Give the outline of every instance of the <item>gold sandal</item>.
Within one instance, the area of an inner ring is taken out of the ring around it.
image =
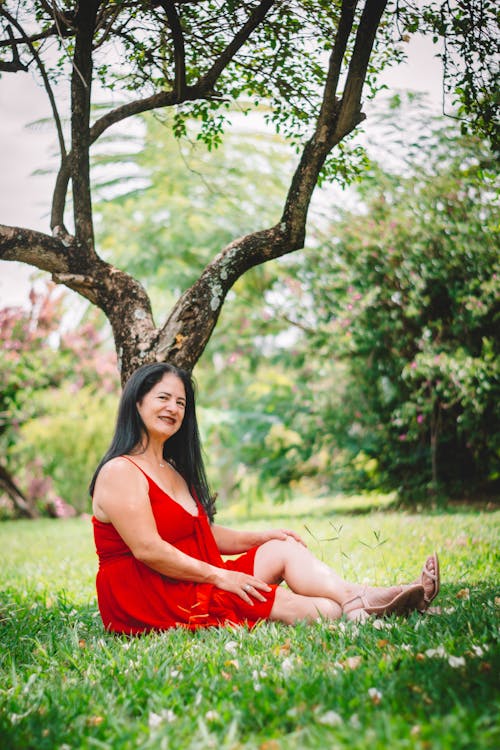
[[[426,576],[433,582],[433,590],[430,595],[426,595],[424,589],[424,605],[419,611],[424,612],[429,607],[431,603],[438,595],[440,588],[440,576],[438,554],[435,552],[427,558],[424,564],[419,581],[417,583],[424,585],[424,576]],[[434,572],[428,568],[428,564],[430,561],[434,561]]]
[[[367,616],[373,614],[381,616],[395,614],[400,615],[404,615],[415,609],[418,609],[421,605],[424,594],[424,589],[421,583],[400,587],[401,591],[392,598],[388,603],[380,605],[371,605],[367,599],[365,593],[358,595],[343,603],[342,607],[342,611],[348,619],[365,620]],[[346,606],[357,600],[361,601],[361,606],[352,609],[348,612],[345,611]]]

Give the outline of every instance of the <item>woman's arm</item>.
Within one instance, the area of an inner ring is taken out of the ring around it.
[[[136,558],[156,571],[170,578],[201,583],[210,583],[217,587],[237,594],[248,603],[253,603],[243,587],[249,584],[255,591],[252,596],[261,600],[266,599],[259,592],[271,590],[268,585],[256,577],[223,569],[193,558],[179,550],[161,538],[158,532],[149,499],[147,480],[139,470],[124,459],[118,458],[110,461],[102,468],[97,479],[93,501],[94,515],[101,521],[111,523]]]
[[[294,540],[306,546],[304,542],[298,534],[291,530],[285,529],[278,529],[262,531],[240,531],[213,524],[211,528],[213,533],[220,553],[226,555],[239,554],[273,539],[284,540]]]

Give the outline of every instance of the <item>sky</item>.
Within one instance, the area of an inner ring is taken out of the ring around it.
[[[51,197],[57,162],[56,137],[52,122],[32,124],[50,116],[50,108],[45,92],[29,73],[12,74],[3,74],[0,80],[0,202],[0,223],[50,232],[49,219]],[[408,62],[386,72],[383,79],[390,89],[407,89],[426,92],[433,109],[438,113],[441,109],[442,74],[440,61],[436,57],[436,48],[429,39],[415,34],[407,45]],[[33,277],[34,269],[24,264],[5,261],[0,261],[0,307],[26,304]]]

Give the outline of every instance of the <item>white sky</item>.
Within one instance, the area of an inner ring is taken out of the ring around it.
[[[50,107],[44,90],[35,82],[30,73],[4,74],[0,80],[0,201],[0,223],[31,228],[49,233],[49,216],[54,173],[45,175],[32,175],[36,170],[55,169],[57,165],[57,145],[54,125],[50,123],[40,126],[28,126],[35,121],[50,116]],[[440,62],[436,57],[436,48],[429,39],[414,35],[408,45],[408,62],[384,74],[384,81],[390,88],[407,89],[428,92],[433,108],[439,113],[441,106],[442,75]],[[26,303],[34,269],[24,264],[0,261],[0,307]]]

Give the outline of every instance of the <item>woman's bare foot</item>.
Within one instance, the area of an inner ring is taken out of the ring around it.
[[[403,615],[421,606],[424,598],[424,587],[420,582],[416,584],[394,586],[386,588],[372,587],[366,587],[362,593],[343,603],[342,609],[348,620],[365,621],[369,615],[376,614],[380,616],[388,614],[396,614]]]

